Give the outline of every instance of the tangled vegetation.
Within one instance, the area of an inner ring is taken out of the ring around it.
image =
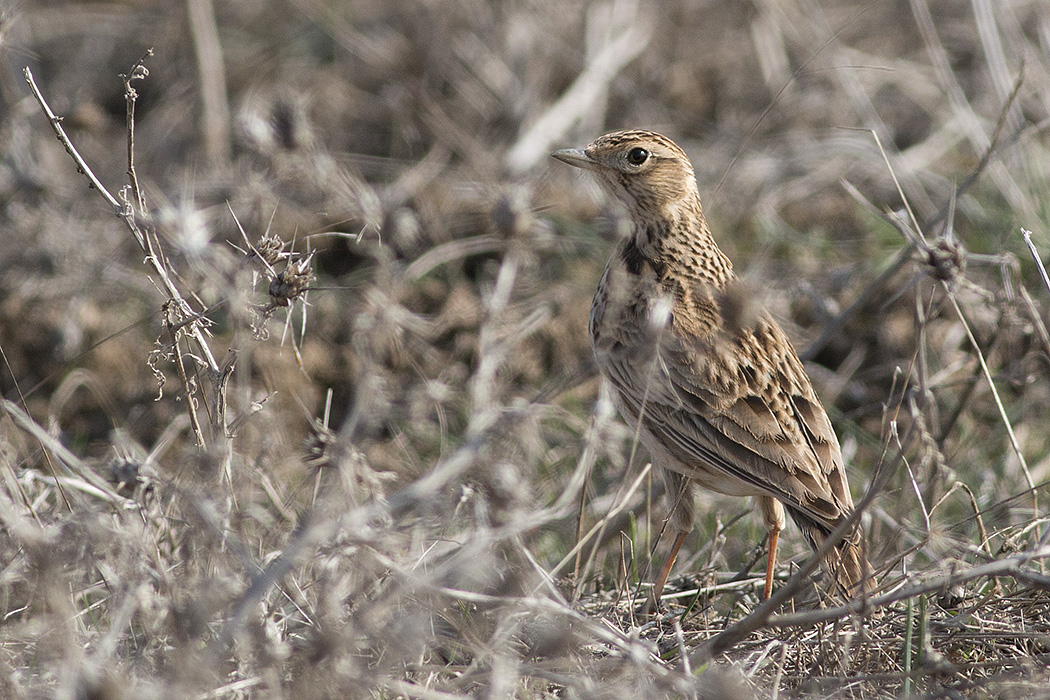
[[[385,0],[133,1],[111,4],[54,0],[0,9],[0,647],[0,698],[453,698],[1044,697],[1050,676],[1049,484],[1050,480],[1050,283],[1039,261],[1050,254],[1050,17],[1044,0],[811,0],[731,2]],[[748,286],[787,328],[837,428],[880,584],[869,598],[848,603],[826,595],[798,532],[784,533],[774,598],[761,604],[763,528],[746,501],[706,495],[657,615],[641,611],[654,562],[663,561],[666,504],[633,429],[620,422],[592,367],[586,329],[590,298],[624,219],[585,177],[549,164],[548,152],[623,126],[667,132],[691,154],[711,227]]]

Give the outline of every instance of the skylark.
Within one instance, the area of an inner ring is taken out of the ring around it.
[[[747,299],[729,260],[716,245],[703,213],[693,169],[685,152],[670,139],[652,132],[636,130],[608,133],[582,149],[561,149],[551,156],[592,173],[604,190],[627,206],[632,228],[608,263],[593,299],[589,327],[599,372],[611,383],[621,416],[635,428],[663,478],[673,502],[670,524],[676,535],[671,552],[653,586],[657,602],[685,536],[693,527],[695,511],[692,489],[697,484],[724,495],[754,497],[770,534],[764,597],[771,593],[778,537],[785,523],[785,508],[815,551],[852,512],[853,504],[835,432],[788,337],[770,315]],[[870,584],[859,529],[834,546],[823,563],[842,592],[855,594]]]

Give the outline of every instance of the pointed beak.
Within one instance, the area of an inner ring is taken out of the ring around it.
[[[589,170],[595,170],[599,168],[599,163],[586,154],[585,150],[579,149],[562,149],[551,153],[551,157],[578,168]]]

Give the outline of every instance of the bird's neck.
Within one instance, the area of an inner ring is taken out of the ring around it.
[[[731,262],[717,246],[704,217],[697,197],[695,201],[664,209],[658,217],[635,219],[631,236],[621,247],[621,256],[628,271],[635,270],[646,263],[661,277],[672,274],[687,282],[701,282],[723,288],[736,277]]]

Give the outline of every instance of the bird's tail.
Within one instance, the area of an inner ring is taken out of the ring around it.
[[[833,548],[824,559],[824,564],[828,571],[835,579],[842,592],[849,598],[859,597],[863,594],[871,592],[874,588],[874,580],[871,568],[865,557],[863,538],[858,531],[853,537],[844,540]]]
[[[856,530],[838,543],[826,554],[822,562],[826,572],[835,583],[837,590],[851,600],[874,590],[873,572],[865,556],[865,545],[862,533]],[[793,518],[800,527],[814,551],[820,551],[831,531],[802,514],[789,510]]]

